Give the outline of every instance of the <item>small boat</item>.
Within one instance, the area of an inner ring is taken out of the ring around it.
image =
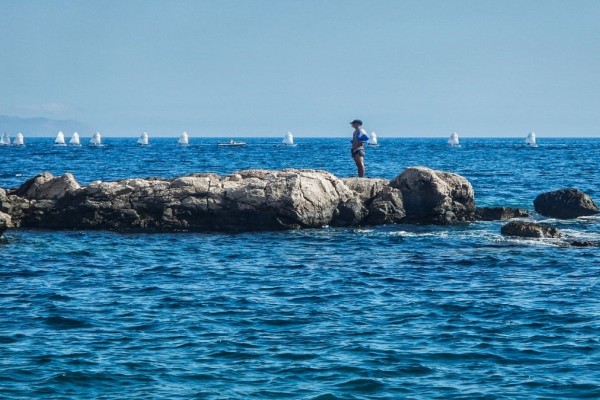
[[[188,132],[183,132],[180,136],[178,140],[178,145],[185,146],[187,146],[189,143],[189,137],[187,133]]]
[[[294,138],[292,133],[290,132],[288,132],[284,137],[282,141],[282,143],[286,146],[295,146],[294,142]]]
[[[54,144],[54,145],[59,146],[66,146],[66,144],[64,134],[62,131],[59,131],[55,139]]]
[[[78,132],[74,132],[69,142],[70,145],[75,146],[81,146],[80,139]]]
[[[3,146],[9,146],[11,145],[11,141],[10,137],[7,133],[3,133],[1,137],[0,138],[0,145]]]
[[[533,147],[538,147],[536,139],[536,135],[535,132],[531,131],[526,138],[525,142],[526,146]]]
[[[457,133],[458,132],[453,132],[449,138],[447,142],[449,146],[454,147],[460,147],[459,137]]]
[[[92,137],[90,141],[90,145],[93,146],[102,146],[102,137],[100,133],[98,132],[96,132]]]
[[[16,136],[14,141],[13,144],[13,145],[18,146],[24,146],[25,144],[24,140],[24,136],[20,131]]]
[[[239,142],[232,140],[228,141],[230,142],[224,142],[218,143],[218,146],[229,147],[242,147],[246,146],[246,143],[244,142]]]
[[[137,143],[142,146],[146,146],[149,145],[149,137],[147,133],[145,132],[138,138]]]
[[[373,131],[369,139],[368,144],[370,146],[378,146],[378,140],[376,132]]]

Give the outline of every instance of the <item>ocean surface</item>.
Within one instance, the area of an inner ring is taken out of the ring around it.
[[[563,248],[554,241],[510,239],[500,236],[500,221],[449,227],[399,225],[356,229],[327,228],[289,232],[233,234],[122,234],[107,232],[8,231],[0,242],[0,399],[571,399],[600,399],[600,248]],[[343,177],[356,173],[346,139],[297,139],[297,147],[278,146],[278,139],[248,139],[246,148],[218,148],[218,139],[191,138],[190,147],[178,147],[175,139],[152,139],[149,147],[137,147],[134,139],[105,138],[105,147],[53,147],[51,139],[28,139],[26,148],[0,147],[0,187],[16,187],[37,172],[73,173],[80,183],[134,177],[170,177],[199,172],[229,173],[248,168],[318,168]],[[504,205],[530,208],[537,193],[566,187],[578,187],[600,202],[600,139],[539,139],[539,148],[524,148],[522,139],[464,139],[461,148],[449,148],[442,139],[381,139],[379,147],[366,150],[367,176],[393,178],[407,166],[420,165],[461,173],[473,183],[478,205]],[[549,220],[536,216],[538,220],[557,224],[567,236],[600,241],[600,217],[568,221]]]

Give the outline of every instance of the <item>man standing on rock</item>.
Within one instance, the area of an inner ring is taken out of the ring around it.
[[[365,158],[365,144],[369,138],[366,132],[362,127],[362,121],[354,119],[350,124],[354,129],[352,143],[352,147],[351,154],[356,164],[358,172],[358,177],[364,177],[365,173],[364,156]]]

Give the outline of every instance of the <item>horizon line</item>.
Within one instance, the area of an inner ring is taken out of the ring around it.
[[[237,138],[252,139],[281,139],[281,136],[246,136],[242,135],[220,136],[193,135],[188,133],[189,138],[222,139],[233,139]],[[527,137],[527,135],[493,136],[478,136],[460,135],[459,139],[522,139]],[[432,136],[428,135],[420,136],[382,136],[378,134],[378,139],[446,139],[450,136]],[[537,138],[560,139],[595,139],[600,138],[600,135],[580,136],[555,136],[551,135],[547,136],[536,134]],[[302,136],[294,135],[294,139],[346,139],[352,135],[326,136]],[[103,138],[124,139],[136,139],[140,136],[131,136],[105,135],[100,132]],[[180,135],[157,135],[155,136],[149,135],[150,139],[177,139]],[[25,137],[41,139],[53,139],[57,136],[24,135]],[[94,135],[80,135],[80,137],[91,137]]]

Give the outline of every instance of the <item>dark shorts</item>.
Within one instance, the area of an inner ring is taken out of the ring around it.
[[[359,148],[351,149],[351,154],[352,158],[361,157],[365,158],[365,149],[362,147]]]

